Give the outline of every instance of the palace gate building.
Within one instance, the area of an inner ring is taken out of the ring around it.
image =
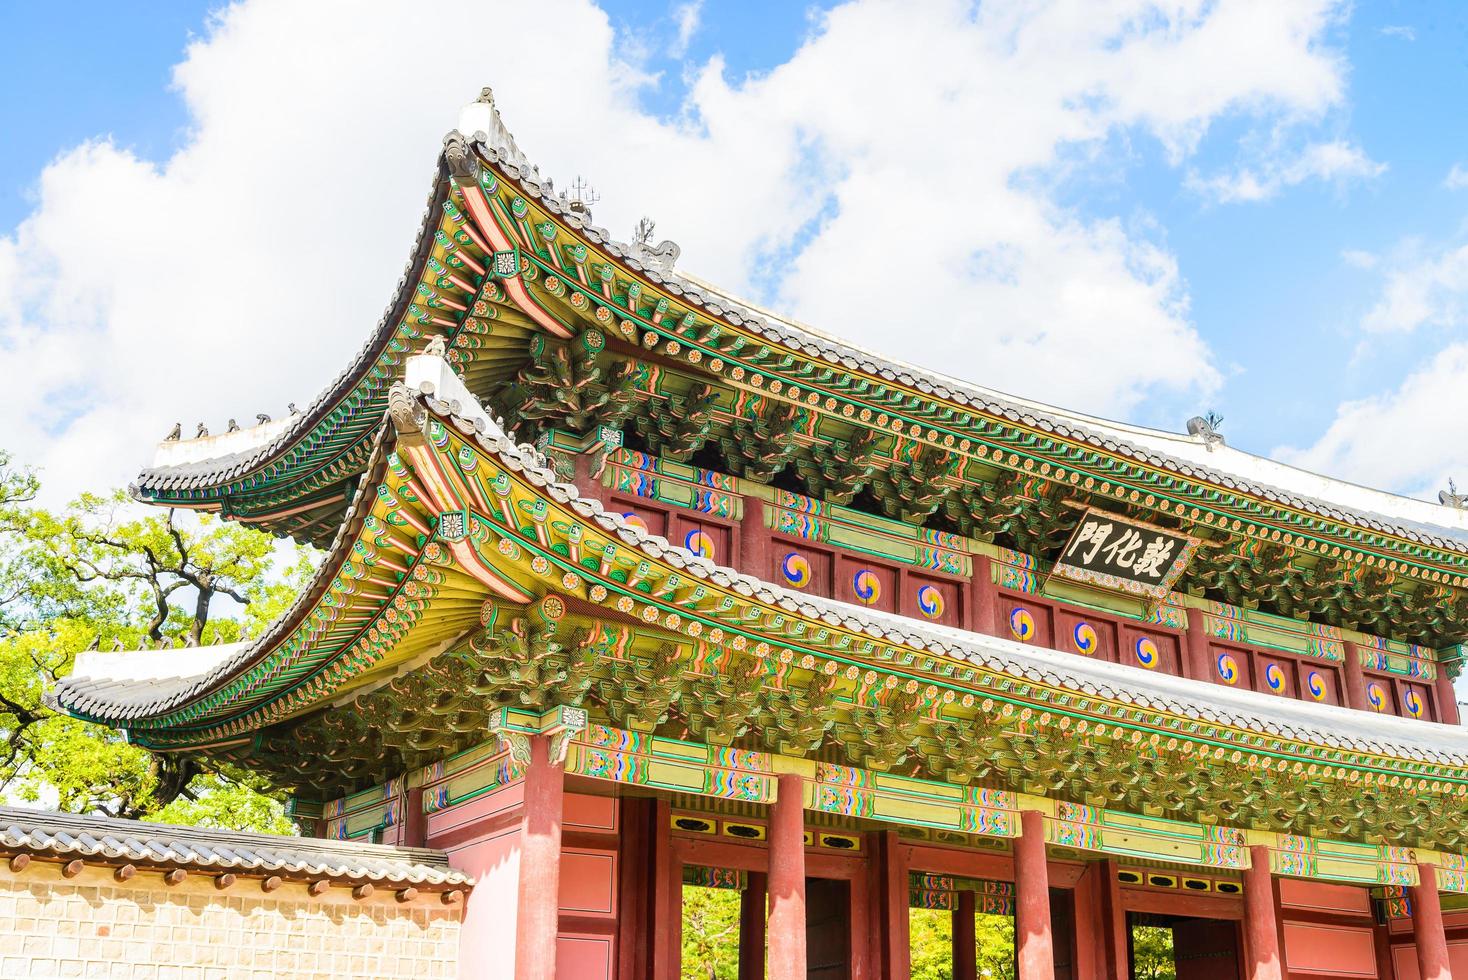
[[[677,978],[684,887],[715,884],[741,889],[740,976],[903,978],[909,973],[911,906],[952,910],[955,975],[972,978],[975,911],[1014,915],[1019,980],[1127,978],[1133,927],[1171,928],[1180,980],[1301,977],[1441,980],[1468,973],[1468,749],[1452,690],[1468,632],[1468,515],[1454,498],[1435,505],[1316,476],[1232,449],[1201,419],[1184,435],[1125,426],[1017,399],[885,359],[736,300],[676,270],[678,247],[642,230],[625,245],[594,224],[586,199],[559,194],[514,143],[487,92],[446,140],[405,275],[359,354],[303,412],[224,435],[167,441],[134,488],[142,501],[212,513],[328,550],[320,571],[292,608],[253,643],[183,651],[89,654],[57,691],[58,704],[152,749],[235,760],[293,788],[295,814],[317,837],[437,849],[473,887],[463,904],[457,970],[462,977]],[[922,288],[884,268],[876,288]]]

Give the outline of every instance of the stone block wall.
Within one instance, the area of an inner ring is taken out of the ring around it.
[[[366,900],[353,900],[349,887],[335,886],[319,897],[308,896],[305,882],[288,881],[274,892],[263,893],[258,879],[241,878],[227,890],[215,889],[212,875],[193,874],[178,886],[165,886],[160,872],[142,869],[127,883],[115,882],[110,868],[90,868],[74,879],[64,879],[57,864],[37,861],[17,875],[0,866],[0,978],[80,977],[119,980],[276,980],[280,978],[410,978],[420,980],[457,978],[460,907],[444,907],[433,894],[399,904],[391,890],[379,890]]]

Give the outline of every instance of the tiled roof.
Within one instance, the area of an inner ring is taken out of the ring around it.
[[[1209,722],[1311,743],[1468,767],[1468,729],[1376,714],[1219,685],[1037,647],[1005,638],[927,623],[784,588],[716,563],[627,522],[620,513],[604,510],[599,500],[581,497],[575,486],[559,482],[535,447],[515,444],[479,405],[445,361],[425,355],[409,359],[409,380],[419,379],[420,390],[408,393],[477,441],[480,447],[545,491],[546,495],[618,536],[622,541],[688,574],[794,612],[895,644],[967,662],[1016,677]],[[421,375],[425,365],[435,361],[439,367]]]
[[[969,663],[1010,676],[1211,723],[1326,746],[1468,767],[1468,729],[1381,715],[1207,683],[1027,645],[1009,639],[938,626],[790,590],[715,563],[630,524],[618,513],[605,511],[599,501],[582,497],[575,486],[559,482],[537,449],[515,443],[473,397],[444,359],[426,354],[408,359],[409,386],[395,385],[391,397],[398,415],[404,405],[418,405],[448,420],[490,454],[557,501],[631,546],[690,575],[780,607],[894,644]],[[100,716],[124,709],[129,717],[143,717],[177,705],[178,698],[148,703],[144,691],[123,692],[117,682],[74,674],[60,683],[61,701],[66,706],[86,700]],[[217,682],[267,651],[257,643],[208,672]]]
[[[1357,527],[1393,535],[1451,552],[1468,553],[1468,530],[1455,526],[1460,515],[1442,507],[1442,522],[1408,519],[1312,495],[1288,491],[1221,467],[1205,465],[1122,437],[1126,428],[1076,416],[897,362],[792,322],[767,315],[701,282],[678,275],[640,246],[621,243],[571,209],[540,176],[506,132],[495,110],[492,117],[498,138],[475,146],[479,154],[517,181],[522,190],[592,242],[665,289],[703,308],[709,315],[836,366],[895,382],[995,417],[1081,443],[1186,477]],[[412,271],[423,261],[434,240],[427,234],[448,184],[442,155],[428,212],[407,271],[392,304],[356,360],[327,387],[291,429],[262,446],[222,458],[147,469],[136,484],[145,490],[173,490],[213,486],[239,477],[264,464],[291,445],[359,381],[389,338],[411,291]],[[1422,501],[1374,492],[1386,504],[1398,499],[1413,511],[1435,516],[1439,509]],[[1324,486],[1341,488],[1343,495],[1360,488],[1322,477]]]
[[[147,717],[188,702],[224,683],[285,639],[325,592],[350,553],[353,540],[371,507],[372,494],[385,466],[383,428],[365,474],[326,555],[306,587],[288,609],[268,626],[263,636],[251,642],[163,651],[144,650],[79,656],[71,675],[62,679],[46,698],[53,706],[89,718],[104,718],[124,726],[129,720]],[[171,672],[159,672],[155,658],[166,658],[172,667]],[[129,675],[139,673],[147,675],[133,680]]]
[[[0,807],[0,851],[90,860],[105,864],[130,863],[224,872],[269,874],[283,877],[324,878],[388,886],[471,887],[472,878],[450,867],[445,851],[248,833],[6,807]]]
[[[450,189],[441,156],[435,168],[434,178],[408,262],[380,319],[355,357],[317,396],[302,413],[290,417],[292,424],[260,445],[216,458],[145,468],[132,487],[134,493],[176,491],[210,487],[239,478],[264,465],[288,449],[313,428],[366,374],[395,333],[408,305],[412,302],[418,274],[434,245],[433,233]]]

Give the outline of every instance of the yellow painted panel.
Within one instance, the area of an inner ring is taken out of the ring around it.
[[[498,767],[491,767],[487,766],[448,780],[444,783],[444,789],[449,800],[459,800],[494,784],[498,773]]]
[[[345,824],[348,836],[353,836],[365,830],[377,827],[383,823],[385,807],[378,807],[358,812],[347,817]]]
[[[890,791],[943,800],[965,800],[965,789],[961,786],[914,779],[888,774],[878,773],[875,778],[878,792]]]
[[[1316,839],[1316,853],[1322,857],[1329,855],[1351,860],[1368,861],[1375,864],[1379,856],[1378,848],[1374,845],[1366,845],[1349,842],[1321,839]]]
[[[678,741],[660,738],[653,738],[650,753],[657,757],[668,757],[687,760],[702,763],[708,761],[709,755],[707,747],[695,743]]]
[[[1172,835],[1193,839],[1202,839],[1202,828],[1198,825],[1185,824],[1160,818],[1156,818],[1108,810],[1103,816],[1103,825],[1108,828],[1129,828],[1145,832]]]
[[[878,795],[873,802],[873,817],[880,819],[903,821],[927,826],[961,829],[961,811],[959,807],[885,795]]]
[[[1317,858],[1316,869],[1319,876],[1342,880],[1347,880],[1365,883],[1376,883],[1378,878],[1376,861],[1366,862],[1322,855]]]
[[[654,760],[648,766],[648,783],[662,787],[681,789],[702,794],[705,785],[704,770],[698,767],[680,765]]]
[[[1107,852],[1155,856],[1165,859],[1182,861],[1200,865],[1202,855],[1199,846],[1191,841],[1165,838],[1143,833],[1134,833],[1108,826],[1105,835],[1106,848]]]

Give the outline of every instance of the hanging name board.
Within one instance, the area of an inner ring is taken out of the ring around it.
[[[1178,577],[1186,567],[1200,541],[1180,532],[1125,518],[1089,507],[1067,542],[1050,575],[1098,587],[1153,599],[1165,598]]]

